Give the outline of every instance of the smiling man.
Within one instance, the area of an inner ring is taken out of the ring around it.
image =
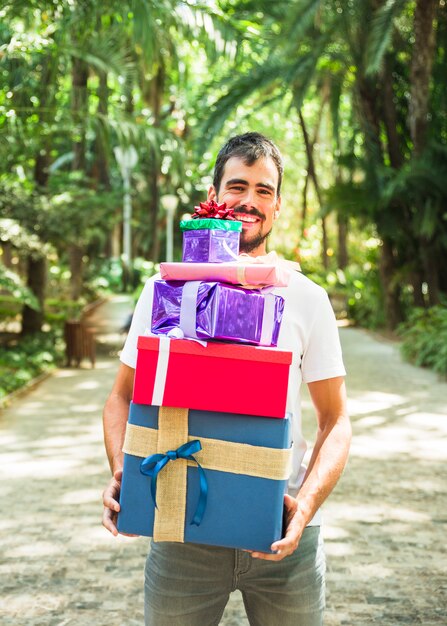
[[[293,466],[284,503],[285,519],[285,536],[271,546],[272,554],[258,553],[199,545],[164,542],[153,543],[146,564],[145,593],[145,626],[213,626],[219,623],[231,591],[240,589],[249,621],[252,626],[321,626],[323,619],[325,583],[325,561],[320,530],[320,507],[334,487],[346,464],[351,436],[350,422],[346,411],[345,374],[334,314],[324,290],[296,271],[286,288],[275,288],[274,292],[285,298],[285,309],[277,347],[293,353],[286,408],[293,418]],[[226,203],[242,223],[241,251],[257,256],[265,253],[267,239],[280,212],[283,166],[280,153],[271,141],[259,133],[247,133],[230,139],[220,151],[216,163],[213,182],[207,198]],[[137,337],[145,332],[154,277],[147,282],[137,305],[131,328],[120,358],[122,362],[113,388],[104,410],[105,444],[113,477],[104,492],[103,525],[115,536],[123,458],[121,451],[134,376]],[[301,429],[300,389],[302,382],[307,383],[316,413],[317,432],[312,454],[307,468],[302,464],[306,446]],[[273,389],[253,390],[253,393],[276,393]]]
[[[261,135],[253,132],[231,139],[220,152],[216,161],[213,184],[208,193],[208,199],[226,203],[228,208],[233,208],[235,217],[242,222],[241,251],[258,255],[265,253],[266,240],[271,232],[274,222],[279,216],[281,205],[280,191],[283,172],[282,160],[275,146]]]

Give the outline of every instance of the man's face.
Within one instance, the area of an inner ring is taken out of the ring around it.
[[[243,223],[240,242],[240,248],[242,252],[255,252],[259,254],[265,253],[266,240],[279,213],[281,204],[281,197],[277,197],[278,172],[274,162],[269,158],[260,159],[250,166],[246,165],[240,157],[231,157],[225,165],[218,195],[212,185],[208,193],[208,200],[215,200],[226,203],[228,208],[234,209],[234,216]]]

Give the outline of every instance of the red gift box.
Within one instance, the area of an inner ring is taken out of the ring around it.
[[[171,340],[165,336],[157,337],[139,336],[138,341],[138,351],[133,396],[133,402],[158,406],[180,407],[201,410],[285,418],[289,368],[292,358],[292,352],[235,344],[211,342],[204,346],[194,341],[179,339]]]

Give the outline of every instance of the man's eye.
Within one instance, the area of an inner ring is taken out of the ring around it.
[[[239,186],[233,186],[229,188],[231,189],[229,190],[234,191],[243,191],[243,187]]]
[[[271,194],[270,190],[264,189],[260,189],[259,192],[260,194],[265,195],[271,195]]]

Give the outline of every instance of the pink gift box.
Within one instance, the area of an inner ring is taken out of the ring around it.
[[[278,265],[271,265],[260,263],[242,263],[238,262],[218,263],[169,263],[165,262],[160,264],[160,270],[162,279],[167,280],[190,281],[213,281],[241,285],[247,285],[259,287],[266,286],[274,286],[283,287],[288,285],[289,279],[289,271]]]

